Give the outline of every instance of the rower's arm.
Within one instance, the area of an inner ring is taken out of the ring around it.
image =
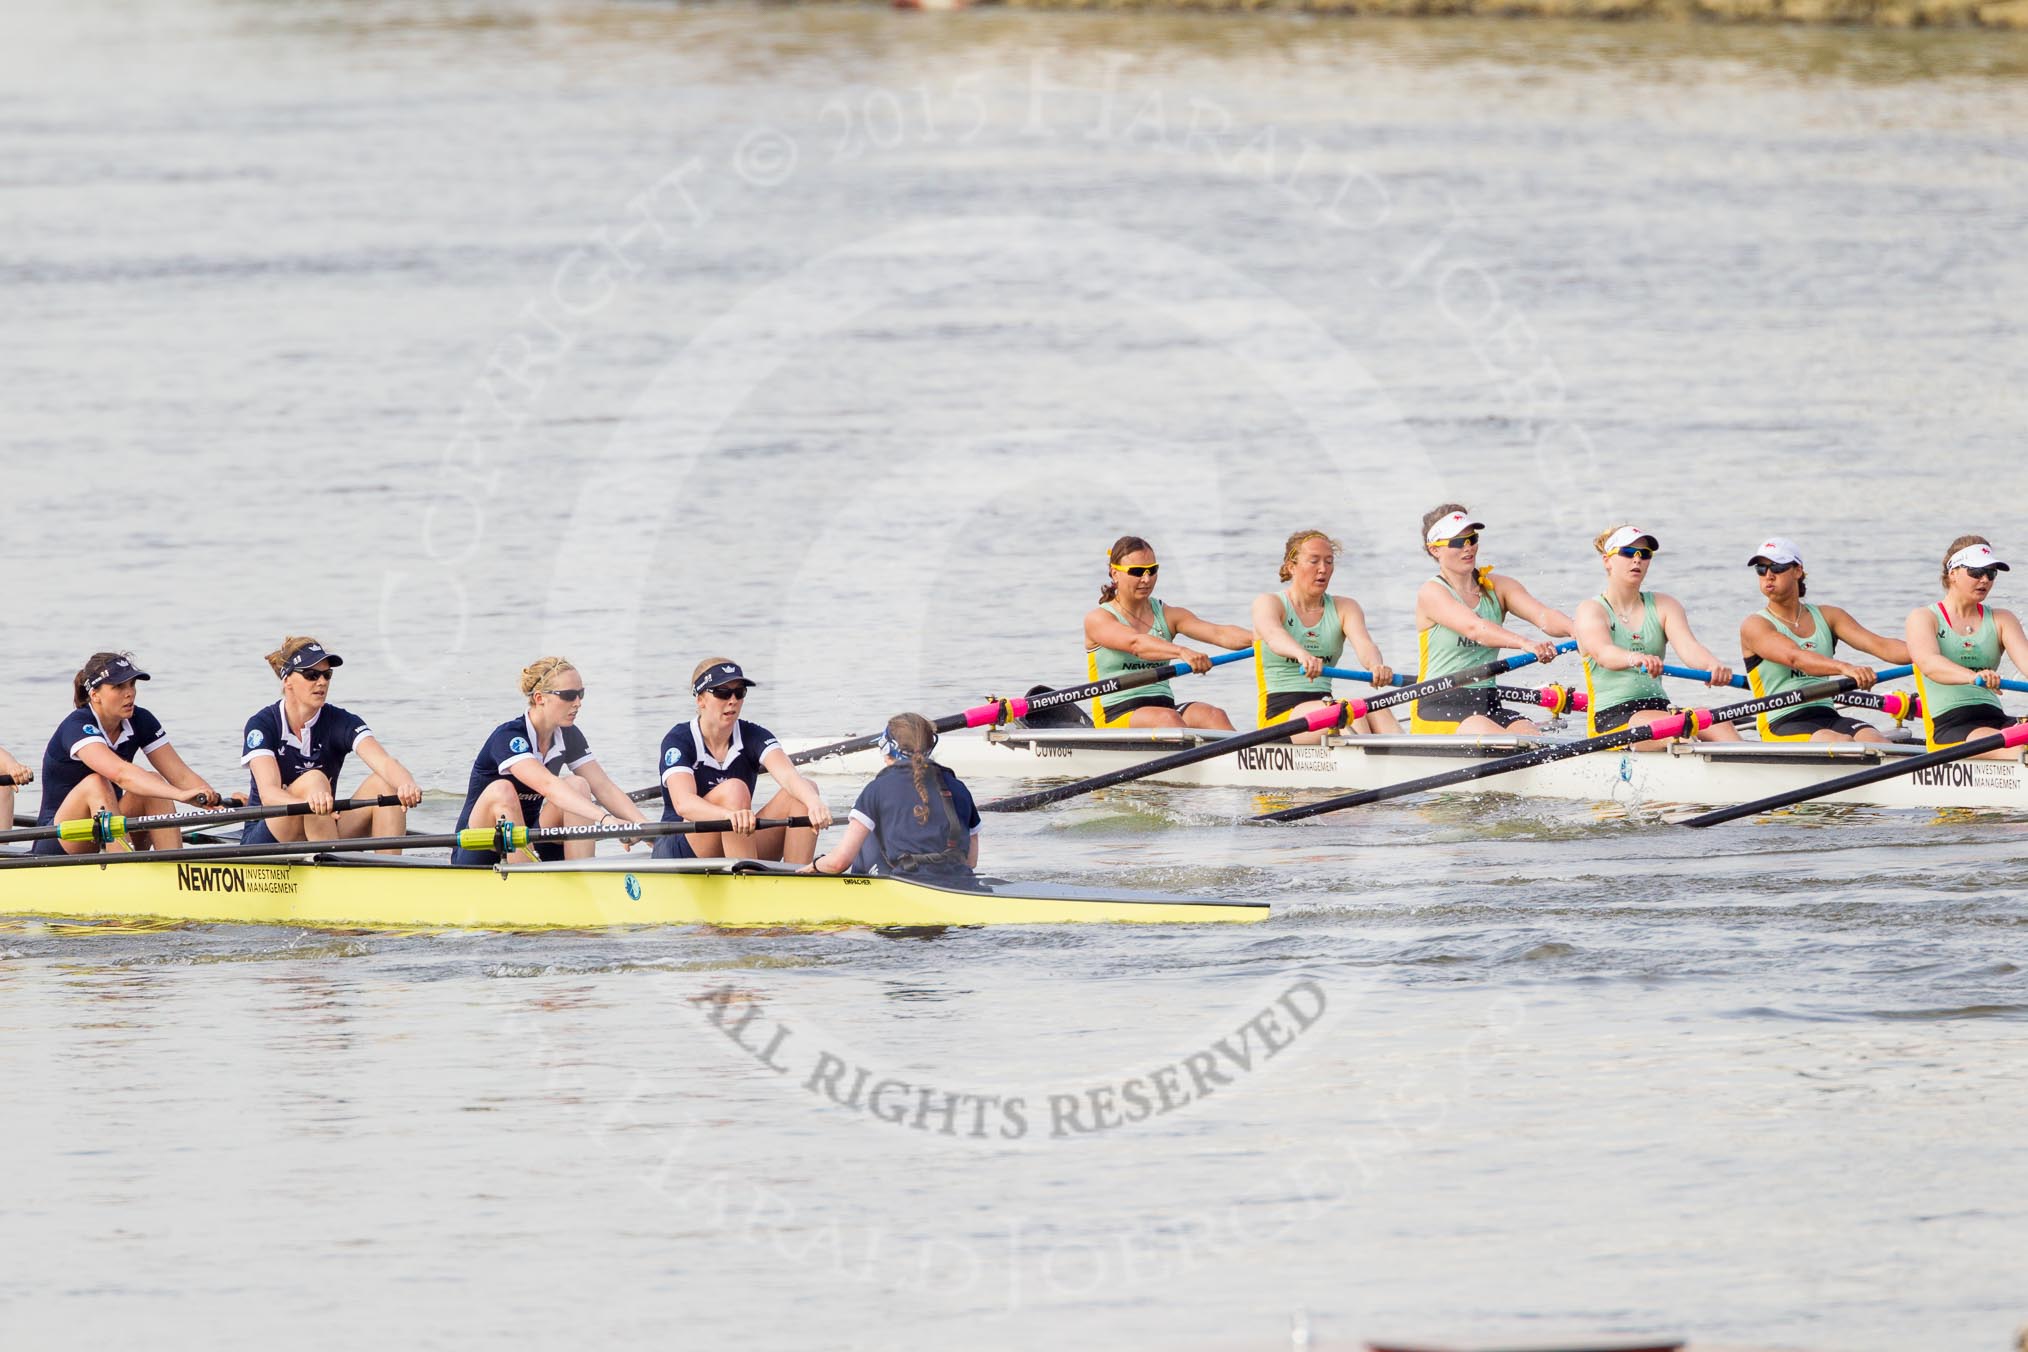
[[[32,778],[33,772],[4,749],[0,747],[0,774],[13,778],[17,784],[27,784]]]
[[[1132,629],[1101,608],[1095,608],[1085,619],[1085,636],[1088,644],[1128,653],[1144,661],[1154,662],[1187,660],[1189,651],[1169,641]]]
[[[1995,618],[2004,651],[2020,673],[2028,674],[2028,652],[2028,632],[2024,632],[2021,621],[2013,612],[2006,610],[1997,610]]]
[[[1732,674],[1730,667],[1720,661],[1696,636],[1692,630],[1683,607],[1673,596],[1657,593],[1656,602],[1667,641],[1690,665],[1708,670],[1711,674],[1708,683],[1715,686],[1729,684]]]
[[[782,789],[803,806],[804,812],[820,830],[830,824],[830,813],[819,788],[809,779],[800,774],[789,755],[780,746],[773,746],[761,757],[761,765]]]
[[[1459,634],[1469,641],[1487,647],[1530,650],[1539,646],[1537,642],[1493,622],[1458,600],[1442,583],[1432,580],[1423,584],[1418,596],[1419,608],[1424,617]]]
[[[86,768],[108,780],[125,793],[183,802],[185,790],[170,782],[161,775],[124,760],[102,742],[93,741],[76,752],[76,757]]]
[[[1831,677],[1856,675],[1858,669],[1854,665],[1820,655],[1784,636],[1763,616],[1756,614],[1748,617],[1741,625],[1740,643],[1743,655],[1775,663],[1807,675]],[[1829,613],[1825,609],[1825,622],[1830,623]]]
[[[376,738],[369,734],[356,739],[352,749],[376,776],[381,779],[406,807],[416,807],[420,802],[422,792],[410,772],[381,745]]]
[[[1174,630],[1179,636],[1192,638],[1233,652],[1251,647],[1254,641],[1253,632],[1242,627],[1212,623],[1181,607],[1169,606],[1166,610]]]
[[[1285,629],[1280,598],[1273,592],[1256,597],[1251,609],[1255,640],[1269,651],[1301,664],[1312,655],[1302,648]]]
[[[685,821],[728,821],[732,819],[734,810],[710,801],[697,793],[694,772],[685,768],[675,768],[664,774],[663,783],[668,792],[676,814]]]
[[[298,793],[290,789],[282,782],[277,758],[271,754],[260,754],[252,757],[246,764],[262,804],[278,804],[307,801],[307,795]]]
[[[169,796],[180,801],[206,806],[224,802],[224,795],[191,769],[172,745],[165,741],[145,753],[151,765],[163,779],[175,787]]]
[[[1980,673],[1964,667],[1942,655],[1929,607],[1913,610],[1906,623],[1905,639],[1911,660],[1925,679],[1944,685],[1972,685]]]
[[[830,851],[814,860],[811,867],[816,873],[839,874],[850,868],[870,833],[868,828],[856,819],[849,819],[840,843]],[[973,859],[976,860],[976,836],[973,840]]]
[[[588,760],[573,768],[573,774],[582,779],[599,805],[609,814],[623,821],[639,823],[645,820],[639,809],[596,760]],[[592,816],[596,819],[601,814],[594,812]]]
[[[529,790],[542,795],[545,800],[555,803],[559,808],[595,821],[603,815],[604,809],[586,791],[567,783],[531,755],[507,767],[507,774]]]
[[[1831,625],[1834,636],[1840,641],[1889,665],[1908,665],[1913,661],[1906,643],[1874,632],[1859,623],[1850,613],[1839,607],[1831,606],[1820,606],[1819,611]]]
[[[1364,666],[1374,674],[1377,684],[1385,684],[1384,673],[1391,674],[1391,669],[1387,668],[1379,648],[1369,633],[1363,609],[1356,600],[1349,597],[1332,598],[1338,606],[1341,625],[1347,641]]]
[[[1508,612],[1521,618],[1552,638],[1572,638],[1575,634],[1574,623],[1570,616],[1549,606],[1537,598],[1519,581],[1505,575],[1493,574],[1491,581],[1495,594]]]

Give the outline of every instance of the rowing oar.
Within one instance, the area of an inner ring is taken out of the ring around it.
[[[192,813],[175,813],[133,817],[105,814],[19,830],[0,831],[0,843],[52,839],[67,841],[94,841],[102,845],[142,831],[164,828],[203,828],[245,821],[311,815],[308,803],[287,803]],[[385,795],[380,797],[336,800],[332,806],[333,813],[362,808],[401,806],[399,796]]]
[[[1227,737],[1073,783],[978,804],[980,811],[1014,812],[1025,811],[1121,783],[1144,778],[1255,746],[1347,725],[1370,712],[1473,683],[1539,660],[1532,654],[1519,654],[1361,700],[1354,699],[1248,732]]]
[[[1665,663],[1662,668],[1663,674],[1706,684],[1710,683],[1711,671],[1691,668]],[[1728,683],[1731,687],[1743,689],[1750,687],[1745,675],[1735,674]]]
[[[959,730],[993,726],[1040,711],[1151,684],[1192,673],[1188,662],[1177,661],[1074,687],[1051,690],[1020,698],[1000,699],[957,713],[930,720],[938,734]],[[790,760],[798,765],[868,749],[878,744],[882,733],[871,733],[793,753]],[[1252,657],[1251,647],[1210,658],[1212,667]],[[648,802],[663,792],[661,784],[630,792],[631,801]]]
[[[2028,744],[2028,723],[2017,723],[2000,732],[1923,755],[1897,760],[1796,790],[1770,796],[1752,802],[1708,812],[1687,820],[1684,825],[1701,828],[1728,822],[1744,816],[1767,812],[1854,788],[1998,750],[2009,749]]]
[[[11,775],[0,775],[0,787],[24,786],[32,781],[34,776],[31,770],[24,778],[17,778]]]
[[[345,840],[204,846],[174,850],[32,856],[0,858],[0,869],[72,865],[110,865],[151,860],[168,863],[210,860],[235,861],[344,852],[438,848],[460,848],[505,854],[538,843],[716,833],[729,830],[729,822],[715,821],[626,823],[616,826],[571,826],[551,828],[530,828],[503,824],[494,828],[472,828],[448,834],[358,838]],[[811,826],[809,817],[799,816],[782,819],[759,819],[754,829]]]
[[[1631,726],[1587,739],[1542,748],[1427,777],[1350,794],[1258,816],[1253,820],[1285,822],[1437,789],[1640,742],[1668,740],[1724,722],[1729,723],[1835,696],[1856,688],[1851,677],[1837,677],[1717,710],[1693,710],[1665,716],[1643,726]]]
[[[1913,692],[1876,692],[1855,690],[1839,696],[1836,701],[1842,705],[1888,714],[1898,720],[1920,716],[1922,706],[1919,695]]]

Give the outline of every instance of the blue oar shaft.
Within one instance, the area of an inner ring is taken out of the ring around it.
[[[1367,670],[1325,666],[1320,674],[1330,678],[1372,682],[1372,673]],[[1391,686],[1402,687],[1412,684],[1412,679],[1400,673],[1392,675]],[[1577,646],[1574,640],[1562,640],[1556,646],[1556,651],[1560,654],[1572,651]],[[1530,654],[1526,661],[1515,665],[1526,665],[1537,660]]]

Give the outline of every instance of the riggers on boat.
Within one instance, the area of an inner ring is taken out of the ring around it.
[[[1656,752],[1606,751],[1524,769],[1446,792],[1497,792],[1526,797],[1627,804],[1721,805],[1751,801],[1926,752],[1920,743],[1676,743]],[[1551,737],[1463,736],[1330,736],[1320,745],[1269,744],[1211,758],[1149,778],[1148,783],[1344,793],[1399,783],[1556,743]],[[995,728],[981,738],[949,738],[939,745],[939,759],[967,779],[1029,780],[1080,779],[1139,764],[1213,739],[1214,735],[1186,729],[1115,730],[1025,729]],[[1823,798],[1826,803],[1896,808],[2028,811],[2028,766],[2017,760],[1968,760],[1932,767]],[[857,757],[844,757],[810,766],[811,773],[864,774]]]
[[[734,860],[679,861],[617,858],[501,866],[457,866],[443,860],[335,855],[244,859],[202,856],[182,860],[169,852],[158,858],[76,856],[60,865],[8,871],[0,914],[70,918],[158,918],[178,921],[401,929],[587,929],[619,926],[706,925],[733,928],[868,926],[899,928],[1017,924],[1251,922],[1268,918],[1269,904],[1126,890],[1101,890],[983,878],[975,891],[901,878],[806,875],[776,865]]]

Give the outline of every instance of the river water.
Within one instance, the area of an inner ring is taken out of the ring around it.
[[[273,693],[259,654],[302,632],[348,656],[339,690],[432,790],[421,826],[447,822],[477,740],[515,709],[514,674],[538,653],[567,653],[592,687],[582,725],[623,782],[644,782],[697,659],[727,652],[763,683],[749,715],[789,737],[840,734],[1080,674],[1078,626],[1116,533],[1155,539],[1170,600],[1238,619],[1295,527],[1326,528],[1390,658],[1411,666],[1416,518],[1450,496],[1488,520],[1486,556],[1566,606],[1593,586],[1592,533],[1637,518],[1666,542],[1657,576],[1721,648],[1757,600],[1740,562],[1770,530],[1802,543],[1817,595],[1893,631],[1961,530],[2021,548],[2028,40],[1991,35],[611,4],[43,0],[0,19],[0,276],[9,590],[0,741],[32,761],[92,649],[132,647],[155,673],[146,698],[196,767],[224,783],[242,720]],[[1490,798],[1400,804],[1270,833],[1236,825],[1262,804],[1240,792],[1135,789],[989,825],[996,871],[1272,898],[1279,916],[1258,928],[871,934],[346,935],[8,923],[0,939],[0,1062],[9,1184],[0,1196],[0,1328],[12,1346],[241,1345],[1276,1348],[1298,1322],[1324,1348],[1383,1333],[1521,1341],[1638,1331],[1823,1349],[1997,1349],[2028,1315],[2023,820],[1848,812],[1691,837],[1653,816]],[[1243,676],[1191,688],[1245,711]]]

